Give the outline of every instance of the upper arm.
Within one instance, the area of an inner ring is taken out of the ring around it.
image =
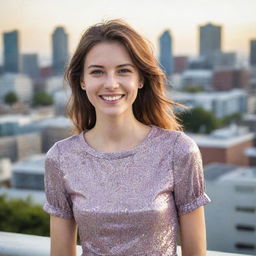
[[[74,219],[66,219],[51,215],[50,216],[50,225],[51,247],[51,256],[76,256],[77,231],[77,227],[76,223]]]
[[[188,213],[180,216],[179,218],[180,224],[180,234],[181,242],[182,256],[190,256],[194,255],[201,256],[206,256],[206,233],[205,224],[204,207],[202,206],[195,210]]]

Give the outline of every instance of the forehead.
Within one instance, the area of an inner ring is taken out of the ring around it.
[[[133,63],[127,50],[121,43],[117,42],[101,42],[92,47],[85,57],[85,68],[89,66],[90,65],[101,65],[105,66],[114,65],[126,64],[128,63],[133,64]]]

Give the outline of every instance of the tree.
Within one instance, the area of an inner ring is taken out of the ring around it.
[[[45,92],[38,92],[34,94],[33,101],[33,106],[37,106],[40,105],[44,106],[51,105],[53,104],[53,100],[52,96],[48,94]]]
[[[199,133],[200,132],[205,133],[209,133],[213,130],[218,128],[221,126],[221,122],[215,116],[212,112],[206,110],[201,107],[196,107],[189,111],[179,112],[178,116],[181,120],[184,126],[184,130],[188,131],[189,132]]]
[[[197,93],[202,91],[202,90],[199,86],[193,85],[189,85],[191,86],[188,86],[183,89],[182,90],[182,91],[192,93]]]
[[[18,98],[15,92],[10,92],[6,94],[4,98],[5,103],[11,105],[17,102],[18,100]]]
[[[21,233],[28,234],[44,236],[49,236],[49,215],[43,211],[42,206],[38,205],[34,205],[30,199],[24,200],[17,199],[7,200],[5,195],[0,197],[0,229],[1,231]]]

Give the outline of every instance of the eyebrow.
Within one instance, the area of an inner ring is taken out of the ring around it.
[[[104,66],[100,65],[90,65],[89,64],[88,69],[91,68],[104,68]],[[136,67],[132,64],[126,63],[128,64],[122,64],[117,66],[118,68],[126,66],[130,66],[134,68]]]

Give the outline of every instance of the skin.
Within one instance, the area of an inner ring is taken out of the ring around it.
[[[85,59],[83,76],[81,80],[81,88],[86,91],[87,97],[95,108],[96,112],[96,124],[94,128],[84,134],[84,136],[88,144],[95,149],[102,152],[116,152],[126,150],[133,148],[143,140],[149,131],[150,127],[139,122],[134,116],[132,109],[132,105],[136,98],[138,91],[143,85],[143,81],[140,77],[139,72],[133,63],[127,51],[122,44],[115,42],[104,42],[96,45],[89,51]],[[206,241],[203,206],[190,213],[181,216],[180,220],[182,247],[182,256],[206,256]],[[51,256],[76,256],[75,248],[76,244],[77,228],[75,221],[51,216]],[[103,95],[124,95],[120,101],[114,104],[109,104],[100,97]]]

